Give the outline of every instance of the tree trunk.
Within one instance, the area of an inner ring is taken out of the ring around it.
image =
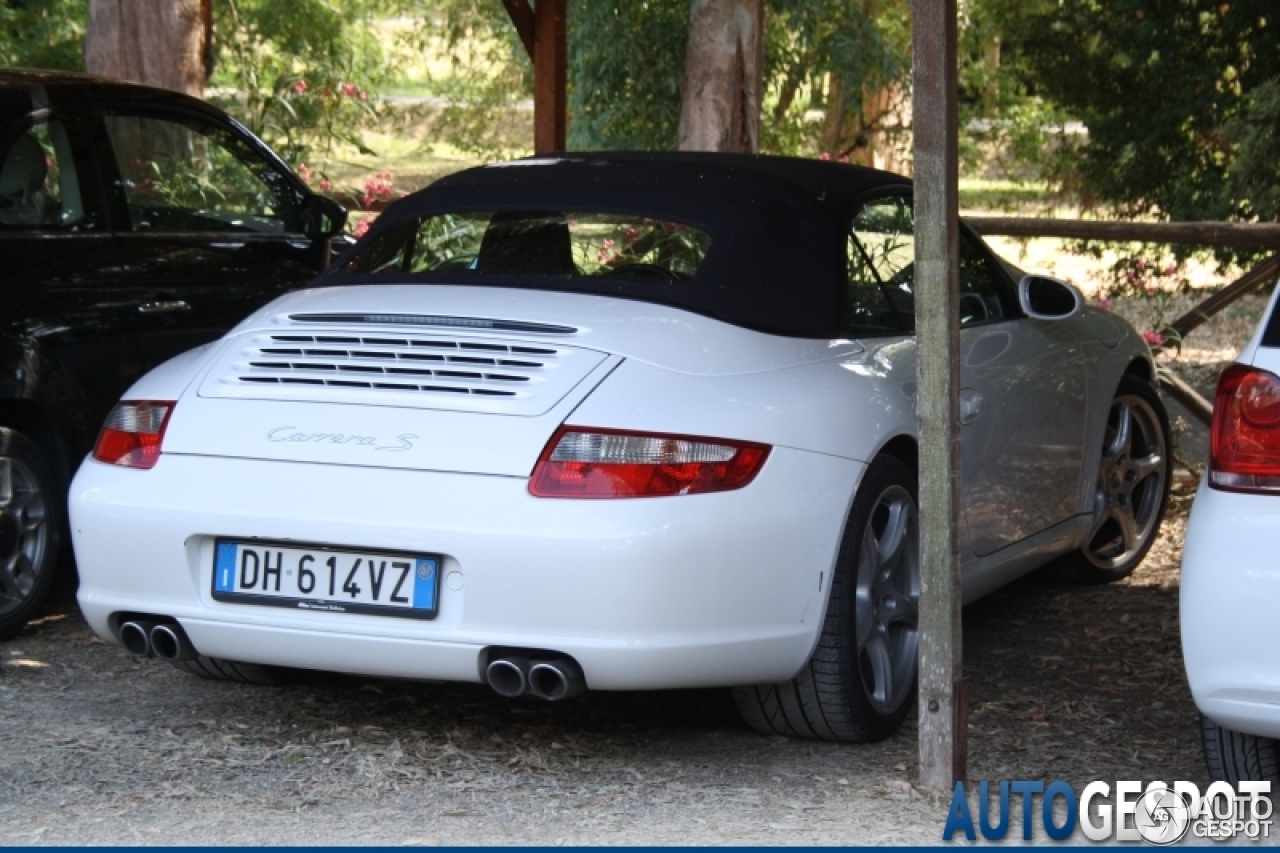
[[[89,0],[89,21],[85,39],[85,65],[89,73],[163,87],[198,97],[202,94],[211,70],[211,0]]]
[[[682,87],[682,107],[678,133],[678,147],[683,150],[758,152],[763,82],[763,0],[692,0],[689,36]]]

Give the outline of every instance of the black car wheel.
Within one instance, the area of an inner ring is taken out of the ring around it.
[[[1225,781],[1236,787],[1240,781],[1271,781],[1273,793],[1280,785],[1280,747],[1276,740],[1238,732],[1222,727],[1202,714],[1201,719],[1201,739],[1210,778],[1215,781]]]
[[[0,426],[0,640],[12,638],[32,616],[44,601],[53,582],[59,553],[59,534],[62,528],[62,499],[50,470],[34,445],[20,433]]]
[[[733,694],[741,715],[751,727],[763,733],[850,742],[867,742],[885,739],[897,730],[912,704],[916,691],[920,573],[919,533],[915,475],[898,459],[882,456],[872,461],[858,489],[840,548],[822,632],[811,659],[794,679],[786,683],[736,688]]]

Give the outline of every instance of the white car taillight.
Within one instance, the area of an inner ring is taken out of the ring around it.
[[[170,401],[122,401],[116,405],[108,416],[101,431],[92,454],[94,459],[106,463],[136,468],[147,469],[154,467],[160,455],[164,432],[175,404]]]
[[[1230,491],[1280,493],[1280,377],[1267,371],[1236,363],[1226,369],[1219,380],[1213,414],[1209,484],[1211,488]]]
[[[766,445],[731,440],[563,426],[549,441],[535,467],[529,486],[530,494],[541,497],[578,498],[616,498],[685,495],[732,490],[747,486],[763,466],[771,448]]]

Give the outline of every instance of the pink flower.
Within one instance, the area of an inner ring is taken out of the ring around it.
[[[841,163],[848,164],[850,161],[848,154],[843,154],[837,159]]]
[[[634,244],[638,238],[638,233],[634,227],[628,226],[624,232],[624,237],[628,244]]]
[[[1135,262],[1135,268],[1139,271],[1145,270],[1146,266],[1145,262],[1140,259]]]
[[[615,245],[615,240],[607,238],[602,241],[602,245],[604,249],[613,249]]]
[[[356,225],[353,233],[356,238],[361,238],[369,231],[372,221],[370,218],[366,218],[359,221]]]
[[[319,184],[319,188],[323,191],[330,191],[333,187],[332,181],[327,180],[321,180]]]
[[[1110,310],[1112,306],[1111,300],[1103,298],[1098,301],[1098,306],[1104,310]]]
[[[1145,288],[1145,292],[1149,295],[1154,295],[1158,292],[1158,288],[1152,285],[1147,285]]]
[[[297,173],[304,183],[310,184],[312,177],[311,171],[305,162],[298,164]]]
[[[1166,276],[1173,276],[1176,272],[1176,267],[1172,266],[1168,266],[1162,273]]]
[[[361,197],[363,206],[368,207],[378,200],[390,200],[394,192],[392,173],[380,172],[365,182],[364,193]]]
[[[305,79],[300,79],[291,87],[295,95],[301,95],[307,91],[308,85]]]
[[[1165,342],[1164,338],[1159,332],[1151,331],[1144,331],[1142,334],[1143,339],[1151,346],[1155,347],[1159,347],[1163,346]]]
[[[357,96],[358,100],[363,101],[367,101],[368,96],[366,91],[360,90]]]
[[[827,161],[831,160],[831,155],[827,152],[823,152],[818,155],[818,159],[823,161]]]

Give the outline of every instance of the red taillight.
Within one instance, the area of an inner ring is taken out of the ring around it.
[[[164,432],[174,406],[174,402],[162,401],[124,401],[117,404],[108,416],[101,431],[92,454],[94,459],[102,462],[135,468],[148,469],[154,467],[160,455]]]
[[[1215,400],[1212,430],[1209,486],[1228,491],[1280,493],[1280,377],[1270,372],[1243,365],[1235,364],[1227,368],[1220,378]]]
[[[576,498],[613,498],[667,496],[706,493],[739,489],[751,482],[766,461],[770,448],[766,445],[729,440],[563,426],[551,439],[537,463],[529,484],[531,494],[541,497]]]

